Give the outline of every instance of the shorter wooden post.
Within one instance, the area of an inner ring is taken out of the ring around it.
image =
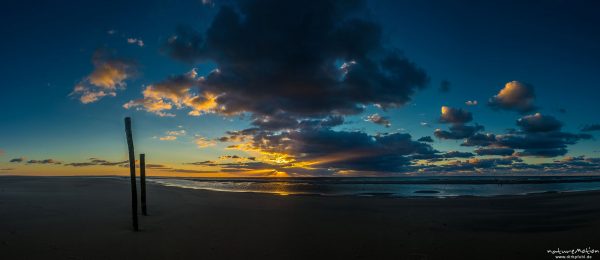
[[[145,154],[140,154],[140,177],[141,197],[141,201],[142,215],[147,216],[146,192],[146,188],[145,169]]]

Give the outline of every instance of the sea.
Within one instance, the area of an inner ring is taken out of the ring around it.
[[[149,181],[163,185],[191,189],[197,189],[224,192],[239,192],[262,193],[281,195],[308,195],[331,196],[378,196],[401,197],[432,197],[443,198],[463,196],[479,196],[484,197],[510,195],[523,195],[541,193],[555,193],[585,191],[600,190],[600,176],[464,176],[406,177],[322,177],[298,178],[150,178]]]

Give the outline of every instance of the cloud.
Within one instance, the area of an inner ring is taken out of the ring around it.
[[[266,155],[272,155],[278,158],[273,160],[300,165],[307,164],[319,169],[374,171],[393,172],[405,170],[405,166],[410,165],[410,158],[406,155],[421,154],[429,154],[437,152],[427,144],[411,140],[410,134],[397,133],[377,135],[373,136],[362,132],[335,131],[325,127],[311,127],[282,132],[274,132],[255,130],[250,132],[244,140],[251,140],[242,146],[237,146],[233,148],[249,151],[259,151]],[[226,138],[230,141],[235,138]]]
[[[70,94],[70,96],[78,96],[80,101],[85,104],[95,102],[106,96],[116,96],[116,91],[119,89],[123,89],[127,86],[125,80],[129,79],[135,74],[136,66],[134,62],[128,60],[111,57],[107,51],[100,50],[95,52],[92,58],[92,62],[94,65],[94,70],[74,87],[73,91]]]
[[[199,82],[199,91],[217,96],[215,102],[220,106],[219,113],[234,114],[249,112],[259,116],[283,113],[295,118],[320,117],[334,114],[341,115],[358,114],[365,105],[376,104],[385,109],[402,106],[411,100],[411,96],[418,90],[426,86],[428,78],[424,71],[397,51],[386,48],[383,43],[380,26],[359,13],[364,7],[356,1],[337,1],[333,0],[302,2],[268,0],[264,1],[240,1],[236,7],[223,5],[205,33],[200,33],[188,28],[181,28],[167,42],[164,49],[171,57],[190,63],[213,61],[218,69],[204,76],[204,80]]]
[[[441,139],[461,139],[468,138],[472,136],[478,132],[483,130],[485,128],[483,126],[476,124],[472,126],[464,124],[473,120],[472,114],[465,110],[457,108],[453,108],[445,106],[442,106],[441,111],[441,115],[439,121],[442,123],[450,123],[449,131],[438,129],[434,130],[434,136]]]
[[[519,156],[554,157],[564,155],[568,153],[567,146],[575,144],[580,141],[593,138],[588,134],[576,134],[560,131],[563,124],[552,116],[537,114],[524,116],[515,122],[521,128],[518,130],[511,130],[504,134],[484,134],[478,133],[466,139],[461,145],[464,146],[469,146],[488,147],[485,149],[478,149],[475,152],[481,155],[509,155],[509,149],[515,150],[513,154]]]
[[[26,159],[25,157],[22,157],[18,158],[14,158],[10,160],[10,162],[19,163],[25,161]]]
[[[391,122],[389,121],[388,117],[383,117],[376,113],[375,114],[369,115],[365,120],[365,121],[369,121],[373,123],[381,125],[386,127],[390,127],[391,126]]]
[[[427,142],[431,143],[435,141],[429,136],[425,136],[420,138],[416,141],[423,142]]]
[[[291,130],[301,128],[328,127],[331,127],[341,125],[344,123],[344,118],[338,115],[334,115],[319,119],[302,119],[296,118],[288,114],[282,113],[277,113],[273,115],[267,115],[259,116],[253,115],[252,118],[251,124],[257,127],[257,129],[270,131],[285,130]]]
[[[441,139],[455,139],[453,140],[461,139],[470,138],[478,132],[483,130],[484,128],[483,126],[479,125],[470,126],[461,124],[456,124],[449,127],[449,131],[438,129],[434,130],[434,136]]]
[[[194,141],[198,148],[205,148],[213,146],[217,145],[215,140],[209,140],[204,137],[197,137]]]
[[[600,124],[592,124],[590,125],[585,125],[581,130],[582,132],[599,131],[600,131]]]
[[[223,156],[219,156],[219,160],[227,160],[244,161],[255,161],[256,159],[256,157],[246,157],[235,155],[221,155]]]
[[[541,163],[531,164],[525,163],[521,158],[514,156],[508,156],[492,158],[471,158],[467,160],[458,160],[445,162],[434,164],[425,164],[415,165],[411,167],[413,172],[419,174],[471,174],[475,173],[480,174],[570,174],[575,174],[579,173],[583,174],[596,173],[600,168],[600,158],[590,158],[582,156],[574,157],[566,157],[563,159],[548,163]],[[429,160],[434,162],[437,160]]]
[[[172,172],[183,173],[216,173],[215,171],[199,170],[187,169],[183,169],[173,168],[168,170]]]
[[[143,47],[144,45],[144,43],[142,39],[134,38],[127,38],[127,43],[136,45],[140,47]]]
[[[442,80],[440,84],[439,91],[443,93],[446,93],[450,91],[450,87],[451,83],[447,80]]]
[[[516,124],[524,130],[522,131],[531,132],[547,132],[559,130],[562,126],[562,123],[553,117],[537,113],[533,115],[528,115],[518,119]]]
[[[567,154],[567,145],[572,145],[576,143],[580,140],[589,139],[592,137],[588,135],[567,133],[555,131],[556,132],[536,132],[532,133],[524,132],[510,133],[496,136],[496,140],[495,145],[517,149],[525,149],[521,152],[516,152],[520,156],[528,156],[551,157]]]
[[[496,138],[495,134],[489,133],[477,133],[467,138],[461,145],[462,146],[488,146],[496,142]]]
[[[510,156],[511,155],[515,152],[514,149],[502,147],[492,147],[488,148],[479,148],[474,150],[474,152],[481,156],[489,155]]]
[[[445,123],[459,124],[463,124],[472,121],[472,114],[466,110],[448,107],[446,106],[442,106],[441,109],[441,113],[440,122]]]
[[[167,131],[165,136],[160,137],[159,140],[164,141],[173,141],[177,139],[177,137],[186,135],[186,131],[182,129],[183,130],[177,130]]]
[[[122,106],[127,109],[134,108],[142,109],[162,117],[171,117],[175,115],[166,111],[176,108],[188,108],[192,110],[187,114],[197,116],[206,113],[212,113],[217,106],[216,101],[216,96],[207,92],[199,95],[191,91],[203,79],[197,75],[196,69],[193,69],[184,75],[172,76],[161,82],[147,86],[142,92],[144,97],[136,100],[132,100]]]
[[[128,160],[122,161],[117,161],[113,162],[101,159],[95,158],[89,158],[88,161],[84,162],[75,162],[64,164],[66,166],[80,167],[97,166],[126,166],[130,165]]]
[[[445,153],[440,157],[447,158],[466,158],[473,157],[474,155],[473,153],[469,152],[451,151]]]
[[[182,136],[186,135],[186,131],[182,129],[183,130],[177,130],[167,131],[166,134],[172,136]]]
[[[478,105],[478,101],[476,100],[469,100],[464,103],[468,106],[474,106]]]
[[[194,72],[183,76],[176,76],[159,83],[147,86],[143,92],[143,98],[128,102],[124,107],[139,109],[165,116],[174,116],[174,109],[191,109],[190,115],[213,113],[228,116],[241,114],[250,118],[251,128],[230,132],[216,140],[229,143],[227,149],[236,149],[260,155],[256,162],[269,164],[272,170],[303,174],[310,170],[326,174],[342,171],[403,170],[410,164],[409,154],[434,153],[434,149],[427,144],[412,140],[410,136],[397,133],[372,135],[363,132],[335,131],[330,128],[343,124],[345,116],[359,114],[368,106],[372,105],[384,110],[400,107],[410,102],[413,95],[428,84],[429,79],[425,71],[407,58],[399,51],[384,44],[381,27],[371,19],[362,1],[343,1],[333,0],[302,2],[266,0],[262,1],[238,1],[222,5],[206,31],[198,32],[188,27],[181,27],[165,44],[163,51],[173,58],[194,65],[205,63],[216,68],[201,77]],[[369,117],[369,121],[389,126],[389,119],[378,115]],[[215,141],[201,137],[197,139],[199,147],[216,145]],[[193,108],[189,103],[190,96],[198,99]]]
[[[43,160],[29,160],[28,159],[27,164],[62,164],[62,162],[52,159],[45,159]]]
[[[510,110],[514,110],[523,113],[529,112],[535,109],[534,103],[535,95],[533,87],[531,85],[517,81],[513,81],[506,83],[504,88],[496,95],[490,99],[488,105],[494,108],[501,109]]]
[[[177,136],[171,136],[167,135],[167,136],[160,137],[159,140],[164,141],[172,141],[177,139]]]
[[[565,148],[543,148],[541,149],[527,149],[520,152],[516,152],[515,155],[520,156],[525,156],[544,157],[552,157],[561,156],[567,154],[568,150]]]

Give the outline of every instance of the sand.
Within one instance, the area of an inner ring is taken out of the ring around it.
[[[600,249],[600,192],[585,192],[485,198],[468,197],[447,199],[419,198],[284,196],[265,194],[233,193],[192,190],[148,184],[149,216],[140,216],[141,232],[131,231],[129,182],[122,178],[48,177],[0,177],[0,259],[555,259],[545,251],[551,249],[591,248]],[[593,259],[600,259],[600,254],[594,254]]]

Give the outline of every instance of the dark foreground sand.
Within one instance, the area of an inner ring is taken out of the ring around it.
[[[140,216],[141,232],[131,232],[129,185],[125,180],[114,178],[23,177],[0,177],[0,259],[465,259],[555,259],[545,251],[549,249],[591,248],[600,249],[600,192],[534,195],[510,197],[437,199],[294,196],[230,193],[180,189],[150,184],[148,188],[149,210],[150,216]],[[600,259],[600,254],[595,254],[592,259]]]

